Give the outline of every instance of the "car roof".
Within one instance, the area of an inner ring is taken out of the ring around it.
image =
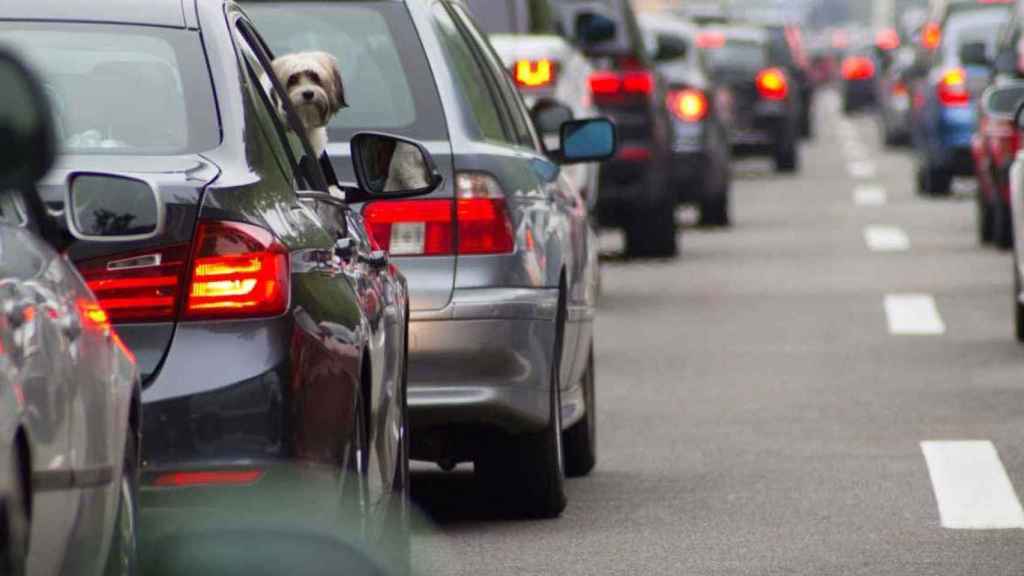
[[[725,25],[727,26],[716,25],[703,28],[704,31],[712,33],[720,33],[730,40],[764,43],[767,39],[765,30],[762,27],[738,25]]]
[[[642,27],[650,30],[661,31],[669,31],[690,36],[696,35],[700,29],[697,25],[690,21],[668,13],[659,12],[657,13],[646,13],[638,14],[638,21]]]
[[[3,0],[3,7],[0,20],[28,20],[94,22],[132,24],[186,28],[185,3],[193,0],[105,0],[94,2],[68,2],[68,0]]]

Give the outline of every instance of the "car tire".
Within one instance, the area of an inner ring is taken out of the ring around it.
[[[111,544],[106,561],[105,576],[133,576],[139,573],[138,562],[138,457],[134,432],[130,428],[127,434],[122,475],[118,490],[119,498]]]
[[[704,200],[701,204],[699,226],[726,226],[730,225],[729,206],[729,199],[731,184],[729,169],[725,168],[721,172],[718,179],[716,189],[707,192]]]
[[[1013,284],[1014,288],[1013,293],[1014,319],[1016,340],[1021,343],[1024,343],[1024,305],[1020,300],[1021,288],[1020,271],[1017,262],[1017,256],[1015,252],[1013,267],[1014,280]]]
[[[8,478],[6,484],[11,487],[10,493],[0,501],[0,574],[10,574],[14,576],[21,576],[25,574],[29,546],[30,524],[29,508],[24,496],[28,494],[21,472],[23,463],[19,461],[18,450],[11,450],[11,460],[4,467]]]
[[[993,211],[991,206],[985,199],[984,194],[979,191],[976,193],[977,219],[977,225],[978,239],[980,244],[984,245],[992,242],[993,236]]]
[[[567,501],[564,489],[565,469],[561,422],[560,365],[566,314],[564,289],[560,297],[556,323],[556,336],[550,380],[549,422],[540,432],[500,437],[494,440],[494,445],[478,458],[475,463],[477,473],[488,486],[499,491],[512,512],[536,519],[549,519],[558,517],[566,507]]]
[[[997,199],[991,210],[991,229],[992,242],[996,247],[1003,250],[1007,250],[1013,246],[1013,233],[1011,216],[1009,207],[1004,204],[1000,199]]]
[[[797,171],[799,167],[799,152],[797,140],[791,135],[784,138],[782,142],[775,152],[774,159],[776,171],[780,173],[793,173]]]
[[[675,221],[675,197],[670,195],[665,195],[661,202],[661,206],[647,207],[635,205],[628,218],[625,229],[626,243],[626,255],[630,258],[666,258],[675,256],[678,252],[678,244]]]
[[[925,195],[932,196],[945,196],[951,194],[953,175],[947,171],[940,168],[934,167],[926,163],[918,168],[918,185],[919,191]]]
[[[800,138],[806,140],[814,139],[813,115],[812,111],[806,105],[805,108],[802,112],[800,122]]]
[[[596,465],[597,455],[597,447],[596,442],[597,432],[596,393],[595,382],[596,378],[593,351],[588,354],[587,367],[581,380],[581,384],[584,397],[585,415],[582,419],[566,430],[563,434],[563,444],[565,464],[565,472],[568,477],[580,477],[589,474]]]
[[[401,367],[402,371],[400,396],[401,426],[397,458],[385,527],[385,551],[392,564],[390,573],[399,576],[405,576],[411,574],[411,526],[410,477],[409,464],[410,446],[407,390],[408,392],[408,311],[406,311],[405,348],[403,361]]]

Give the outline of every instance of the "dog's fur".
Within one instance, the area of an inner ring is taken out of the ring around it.
[[[285,89],[291,103],[304,125],[309,141],[318,157],[325,151],[327,143],[327,134],[326,127],[332,117],[343,108],[347,107],[341,75],[337,61],[334,56],[325,52],[301,52],[281,56],[272,61],[272,68],[278,80]]]

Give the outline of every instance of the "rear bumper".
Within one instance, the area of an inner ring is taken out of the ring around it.
[[[844,100],[848,108],[856,108],[874,104],[875,100],[875,87],[874,80],[860,80],[856,81],[845,81],[843,90]]]
[[[495,289],[456,290],[450,305],[441,311],[413,312],[410,324],[409,376],[408,400],[413,457],[436,460],[438,452],[449,453],[450,449],[439,447],[436,432],[462,427],[475,428],[494,428],[513,433],[538,430],[547,424],[549,418],[550,378],[555,335],[555,322],[558,300],[558,289]]]

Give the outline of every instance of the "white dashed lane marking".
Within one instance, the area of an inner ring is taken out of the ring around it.
[[[921,443],[939,511],[942,527],[950,529],[983,530],[1024,528],[1024,511],[994,446],[991,441],[927,441]]]
[[[860,160],[858,161],[852,161],[847,164],[847,171],[851,177],[859,179],[866,179],[875,177],[876,173],[877,173],[875,164],[869,161]]]
[[[887,200],[887,194],[885,189],[880,186],[874,185],[862,185],[855,188],[853,194],[855,204],[859,206],[880,206],[885,204]]]
[[[933,297],[927,294],[890,294],[885,296],[884,305],[890,335],[940,335],[945,333],[945,325],[940,316]]]
[[[898,252],[910,250],[910,240],[906,233],[900,228],[891,226],[869,226],[864,229],[864,236],[866,244],[872,251],[881,252]]]

